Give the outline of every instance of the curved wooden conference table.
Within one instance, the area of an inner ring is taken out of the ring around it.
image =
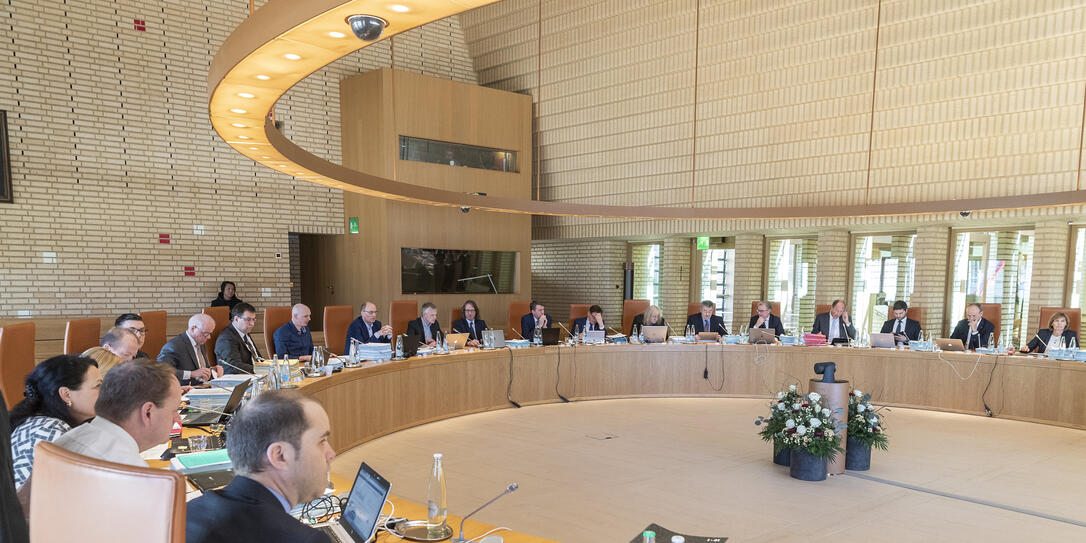
[[[369,364],[325,377],[306,379],[299,389],[324,405],[331,419],[333,448],[339,453],[386,434],[436,420],[513,406],[508,397],[522,405],[560,402],[559,393],[571,400],[648,397],[769,397],[793,382],[805,390],[814,362],[836,361],[838,379],[849,380],[854,387],[872,393],[875,403],[980,415],[986,414],[981,396],[997,417],[1086,429],[1086,363],[1015,356],[920,352],[879,349],[721,344],[689,344],[558,346],[462,352]],[[710,379],[702,377],[707,366]]]

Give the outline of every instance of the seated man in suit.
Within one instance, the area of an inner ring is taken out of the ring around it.
[[[812,330],[812,334],[821,334],[825,335],[827,344],[831,344],[835,341],[851,341],[856,338],[856,331],[850,321],[849,316],[846,310],[846,303],[842,300],[838,299],[833,301],[829,312],[817,315]]]
[[[363,344],[372,343],[390,343],[392,334],[392,326],[383,324],[377,320],[377,307],[372,301],[366,301],[360,311],[360,316],[353,321],[348,328],[346,341],[343,353],[350,353],[351,340],[352,338]]]
[[[881,333],[893,333],[895,336],[895,341],[897,345],[906,345],[911,341],[915,341],[920,339],[921,331],[921,325],[918,321],[907,318],[907,311],[908,307],[906,302],[899,300],[894,302],[892,312],[894,318],[889,320],[885,321],[881,329]]]
[[[574,319],[572,328],[575,333],[578,331],[606,331],[606,326],[603,319],[602,312],[602,308],[598,305],[592,305],[589,309],[588,316]]]
[[[756,307],[756,314],[750,318],[748,328],[759,328],[772,329],[777,336],[781,336],[785,334],[783,324],[779,317],[771,313],[771,304],[767,301],[759,301]]]
[[[150,358],[148,354],[142,351],[147,335],[147,330],[142,318],[139,314],[127,313],[118,316],[115,322],[115,326],[124,328],[133,333],[138,340],[139,347],[134,358]]]
[[[296,359],[302,362],[310,361],[314,346],[308,324],[311,318],[310,308],[303,304],[297,304],[292,307],[292,315],[291,320],[283,325],[273,333],[273,337],[276,354]]]
[[[137,335],[130,330],[119,326],[115,326],[108,331],[101,339],[101,346],[106,350],[120,358],[123,362],[135,359],[139,353],[140,341]]]
[[[262,359],[258,349],[252,340],[250,334],[256,322],[256,310],[252,305],[245,302],[241,302],[230,308],[231,322],[220,334],[217,339],[214,351],[217,359],[226,362],[224,372],[229,374],[244,373],[253,373],[255,364]]]
[[[533,300],[530,303],[530,313],[524,315],[521,319],[521,337],[529,341],[533,341],[534,333],[536,328],[550,328],[553,322],[549,315],[545,313],[545,306]]]
[[[454,333],[469,333],[467,346],[475,347],[479,346],[481,338],[481,331],[488,329],[485,321],[480,318],[480,313],[477,304],[472,300],[467,300],[462,307],[463,318],[457,320],[453,323],[452,328]]]
[[[183,386],[208,381],[223,374],[223,368],[211,365],[206,359],[206,349],[205,345],[215,328],[214,319],[208,315],[202,314],[196,314],[189,318],[187,330],[167,342],[160,351],[158,360],[173,366],[177,378]]]
[[[186,542],[191,543],[265,543],[270,542],[329,543],[330,539],[322,532],[302,524],[288,513],[293,507],[320,497],[328,485],[330,469],[335,453],[329,442],[330,424],[328,416],[319,403],[295,390],[263,391],[232,418],[227,450],[236,476],[226,487],[208,492],[188,502],[186,517]]]
[[[714,332],[725,336],[728,333],[721,316],[715,315],[715,303],[710,300],[702,300],[699,314],[689,315],[686,324],[694,326],[696,333],[707,332]]]
[[[441,331],[441,327],[437,321],[437,310],[435,305],[430,302],[425,302],[421,308],[421,314],[419,318],[409,322],[406,333],[408,335],[417,335],[420,339],[420,344],[428,346],[437,346],[437,338]]]
[[[966,318],[958,322],[950,337],[961,340],[966,350],[973,350],[984,347],[996,347],[989,344],[989,336],[995,332],[994,324],[983,318],[983,307],[978,303],[970,303],[966,309]]]

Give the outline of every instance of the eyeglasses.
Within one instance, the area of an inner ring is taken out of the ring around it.
[[[363,310],[362,313],[369,314],[376,314],[377,311],[375,310],[369,311]]]
[[[242,317],[243,321],[249,323],[254,323],[256,322],[256,318],[254,317]]]
[[[144,328],[136,328],[128,327],[126,329],[137,335],[146,335],[148,329]]]

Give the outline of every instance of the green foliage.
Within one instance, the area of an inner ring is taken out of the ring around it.
[[[884,451],[888,449],[888,438],[885,432],[885,423],[884,414],[890,410],[884,406],[877,408],[870,403],[871,395],[858,390],[852,390],[849,396],[847,433],[849,437],[867,445]]]
[[[792,385],[787,392],[778,393],[777,401],[770,403],[771,414],[767,417],[761,416],[755,421],[756,425],[764,427],[758,433],[763,440],[773,442],[775,454],[784,449],[796,449],[805,450],[816,456],[829,458],[842,451],[840,429],[836,427],[836,422],[830,409],[820,406],[821,396],[815,393],[802,397]]]

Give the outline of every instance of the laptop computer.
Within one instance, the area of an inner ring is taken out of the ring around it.
[[[777,337],[775,333],[775,329],[769,328],[749,328],[748,341],[752,344],[773,344],[777,342]]]
[[[939,348],[944,351],[964,351],[965,349],[961,340],[954,338],[937,338],[936,343]]]
[[[183,421],[183,425],[188,426],[198,426],[223,423],[228,417],[234,413],[242,400],[246,392],[250,386],[251,381],[246,381],[235,386],[227,402],[223,408],[222,413],[204,412],[191,413],[185,416]]]
[[[413,335],[415,334],[407,335],[406,334],[402,336],[403,338],[403,357],[407,358],[417,355],[421,339],[419,335]]]
[[[642,333],[644,337],[644,341],[647,343],[662,343],[666,341],[667,333],[667,326],[655,326],[647,325],[642,327]]]
[[[870,343],[872,348],[896,348],[896,342],[893,333],[870,333]]]
[[[446,339],[449,350],[455,350],[462,349],[465,347],[469,337],[469,333],[451,333],[446,335]]]
[[[542,328],[542,345],[546,346],[549,345],[557,345],[559,340],[559,336],[560,330],[557,328]]]
[[[316,527],[327,535],[334,541],[343,542],[365,543],[373,539],[377,531],[380,514],[390,491],[390,483],[365,463],[362,463],[339,519]]]
[[[583,331],[583,343],[605,343],[605,331],[601,330],[594,330],[592,331]]]
[[[488,344],[494,349],[506,347],[504,335],[504,330],[485,330],[481,333],[484,339],[484,344]]]

